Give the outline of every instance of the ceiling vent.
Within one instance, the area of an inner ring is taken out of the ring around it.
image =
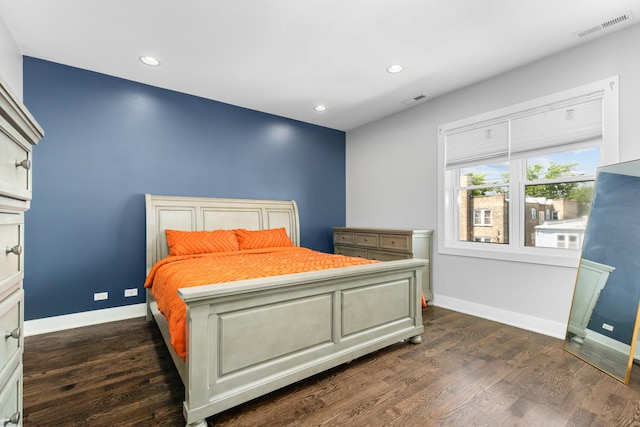
[[[582,31],[573,33],[573,36],[577,39],[582,39],[591,36],[604,30],[606,30],[624,23],[627,23],[633,19],[633,15],[630,10],[619,16],[596,25]]]
[[[402,104],[406,105],[410,105],[423,100],[426,99],[426,95],[422,94],[412,98],[402,101]]]

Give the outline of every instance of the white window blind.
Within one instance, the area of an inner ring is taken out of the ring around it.
[[[507,121],[500,121],[502,122],[487,123],[448,132],[446,138],[446,164],[447,168],[458,167],[464,164],[492,163],[508,159],[509,145],[509,125]]]
[[[599,97],[576,100],[566,103],[558,103],[540,111],[520,117],[512,118],[511,123],[511,144],[510,151],[512,155],[558,146],[563,146],[602,138],[602,100],[601,95]]]
[[[569,145],[602,138],[602,93],[596,94],[556,103],[533,110],[513,114],[498,121],[477,123],[472,126],[451,130],[446,133],[446,168],[449,169],[483,163],[493,163],[508,160],[511,156],[524,154],[552,147]]]

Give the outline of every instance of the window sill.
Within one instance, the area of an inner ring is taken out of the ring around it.
[[[578,268],[580,257],[580,250],[540,248],[520,248],[517,250],[507,247],[499,247],[494,244],[479,244],[494,247],[487,247],[483,246],[481,249],[470,247],[477,245],[473,244],[456,247],[450,247],[439,245],[438,252],[440,254],[469,257],[482,258],[512,262],[529,263],[572,268]]]

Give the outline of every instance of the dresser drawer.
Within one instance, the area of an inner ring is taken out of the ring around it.
[[[422,285],[425,298],[430,306],[433,299],[432,278],[432,240],[433,230],[398,228],[352,227],[337,226],[332,228],[334,235],[334,252],[349,256],[355,256],[380,261],[394,261],[414,258],[425,259],[429,261],[422,274]],[[344,238],[347,242],[353,235],[353,243],[342,243],[337,236],[350,236]]]
[[[355,244],[360,246],[371,247],[378,247],[379,238],[379,234],[369,233],[355,233]]]
[[[334,244],[344,244],[353,245],[354,243],[354,233],[350,232],[334,232]]]
[[[23,397],[23,371],[22,360],[24,341],[22,334],[24,319],[24,292],[22,288],[24,265],[24,257],[22,250],[24,239],[24,211],[29,210],[32,193],[32,148],[44,136],[44,132],[20,100],[0,77],[0,336],[0,395],[0,426],[20,426],[24,423],[22,419]]]
[[[337,254],[353,257],[367,258],[367,250],[358,248],[338,246],[336,245],[334,248],[334,252]]]
[[[380,248],[398,250],[404,251],[411,252],[411,240],[409,236],[405,235],[381,234],[380,237]]]
[[[0,376],[4,376],[8,366],[12,365],[12,361],[20,359],[22,354],[22,313],[23,297],[24,293],[22,289],[19,289],[3,300],[0,305]]]
[[[4,426],[13,426],[22,425],[22,391],[23,387],[22,378],[22,365],[20,364],[14,371],[4,387],[0,392],[0,420],[4,421]]]
[[[1,115],[0,117],[0,194],[10,197],[23,200],[30,200],[31,196],[30,191],[30,183],[31,153],[22,144],[18,143],[22,138],[8,123]]]
[[[381,261],[393,261],[398,260],[409,259],[412,257],[408,254],[392,252],[381,251],[369,250],[369,259]]]
[[[18,214],[0,214],[0,243],[0,283],[12,276],[18,274],[22,271],[22,243],[23,237],[22,224],[17,222],[22,220],[22,216]],[[12,223],[14,219],[16,222]]]

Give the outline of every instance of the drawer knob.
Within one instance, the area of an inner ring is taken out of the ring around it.
[[[5,418],[4,421],[3,425],[6,426],[10,424],[18,425],[20,420],[20,413],[21,412],[17,411],[8,418]]]
[[[31,161],[30,159],[26,159],[22,161],[15,160],[15,166],[18,167],[22,167],[27,170],[31,169]]]
[[[21,245],[14,245],[16,246],[6,248],[6,254],[8,254],[12,253],[16,255],[21,255],[23,250]]]
[[[11,338],[18,339],[20,338],[21,334],[21,328],[17,327],[19,328],[17,328],[10,332],[5,332],[5,339]]]

